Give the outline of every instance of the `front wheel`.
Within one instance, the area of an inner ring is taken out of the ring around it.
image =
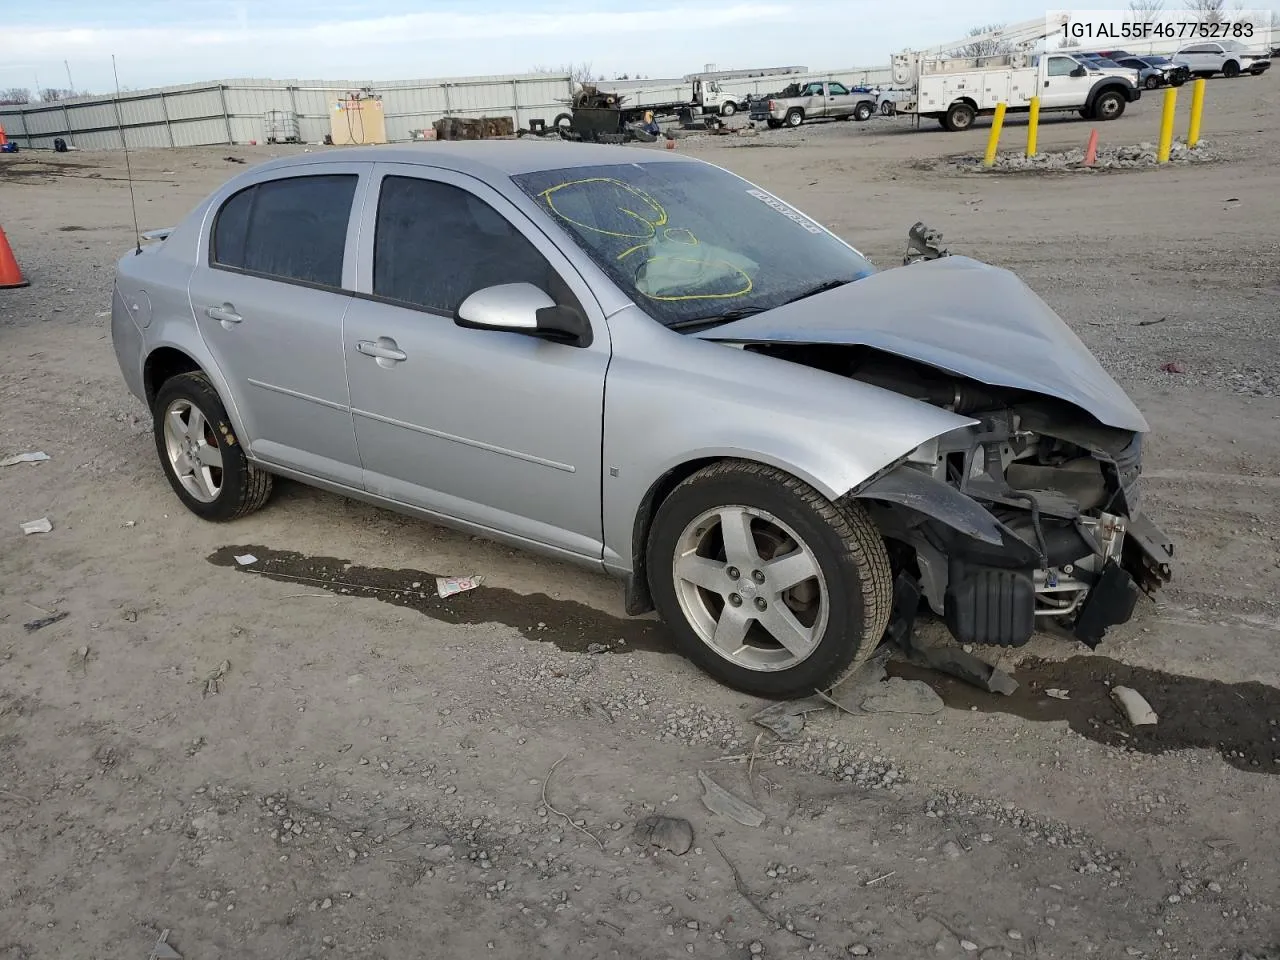
[[[1144,82],[1144,86],[1149,90],[1157,89],[1160,86],[1161,82],[1160,78],[1153,74],[1153,75],[1148,76]]]
[[[874,106],[869,102],[863,101],[858,103],[853,112],[853,120],[860,122],[864,122],[870,119],[874,113]]]
[[[204,519],[217,522],[233,520],[259,509],[266,501],[272,488],[272,476],[248,461],[230,422],[224,406],[212,384],[203,372],[180,374],[166,381],[157,392],[153,405],[154,438],[163,469],[176,495],[191,512]]]
[[[1108,121],[1116,119],[1123,114],[1126,102],[1124,96],[1115,90],[1103,92],[1096,100],[1093,107],[1093,117],[1099,121]]]
[[[737,108],[735,104],[731,102],[725,102],[721,107],[721,115],[725,117],[729,117],[735,114]]]
[[[681,653],[716,679],[743,692],[775,697],[796,697],[833,686],[850,668],[872,654],[888,624],[892,594],[890,563],[884,542],[861,506],[833,504],[805,483],[775,468],[744,461],[723,461],[700,470],[678,486],[659,507],[648,539],[648,577],[657,610],[674,634]]]
[[[885,101],[881,104],[880,111],[883,116],[890,117],[894,116],[896,112],[895,104],[891,101]]]

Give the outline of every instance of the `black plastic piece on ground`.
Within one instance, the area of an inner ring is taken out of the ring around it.
[[[1035,588],[1033,579],[1029,571],[972,566],[959,561],[951,565],[948,589],[945,598],[945,621],[952,635],[960,642],[982,645],[1021,646],[1029,641],[1035,630]]]
[[[1096,649],[1109,627],[1126,622],[1132,617],[1140,592],[1138,585],[1129,573],[1113,561],[1108,561],[1101,575],[1090,591],[1082,607],[1073,632],[1078,639],[1092,649]]]

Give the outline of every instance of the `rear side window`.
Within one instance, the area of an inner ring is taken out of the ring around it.
[[[472,193],[449,184],[423,179],[391,176],[383,179],[375,229],[373,295],[451,315],[471,293],[492,285],[529,282],[563,304],[568,293],[548,261],[503,215]]]
[[[341,288],[344,254],[350,214],[358,178],[354,173],[286,178],[264,182],[237,193],[224,204],[217,217],[213,231],[212,260],[215,265],[264,276],[332,288]]]

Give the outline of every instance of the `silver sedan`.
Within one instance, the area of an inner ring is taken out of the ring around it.
[[[158,457],[176,496],[201,519],[230,522],[264,506],[277,475],[576,562],[623,579],[628,614],[658,610],[684,654],[723,682],[746,691],[782,697],[828,687],[886,638],[905,641],[919,609],[931,609],[962,643],[1017,645],[1049,627],[1092,646],[1133,614],[1138,594],[1167,580],[1172,547],[1140,509],[1138,475],[1147,421],[1054,312],[1013,274],[953,255],[882,269],[791,204],[715,165],[653,150],[571,144],[484,142],[352,149],[283,158],[246,171],[217,190],[178,224],[118,261],[111,336],[126,385],[152,410]]]

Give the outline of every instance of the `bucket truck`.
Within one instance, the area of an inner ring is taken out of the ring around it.
[[[1138,100],[1142,93],[1134,70],[1098,68],[1062,50],[1036,55],[1032,49],[1047,37],[1061,32],[1069,19],[1064,15],[1056,19],[1040,18],[989,31],[928,49],[896,53],[892,59],[893,82],[907,90],[895,104],[896,112],[937,119],[947,131],[969,130],[977,117],[993,114],[998,103],[1004,102],[1008,112],[1028,112],[1031,98],[1039,96],[1041,112],[1076,111],[1084,118],[1102,121],[1119,118],[1128,103]],[[971,58],[963,55],[968,50],[981,49],[985,44],[1000,52]]]

